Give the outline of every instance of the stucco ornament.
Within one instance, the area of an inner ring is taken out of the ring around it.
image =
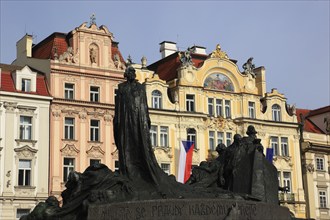
[[[216,48],[210,55],[211,58],[216,58],[225,59],[229,59],[229,58],[226,52],[222,51],[221,48],[220,44],[218,44],[217,43]]]
[[[77,156],[80,151],[72,144],[67,144],[59,151],[61,151],[63,156]]]
[[[74,52],[72,47],[68,47],[67,50],[68,51],[66,51],[62,54],[60,55],[59,60],[61,62],[75,63],[76,59],[75,60]]]
[[[192,56],[191,58],[192,49],[188,47],[186,51],[181,52],[180,51],[178,55],[179,55],[180,62],[182,63],[182,66],[187,67],[193,65]]]
[[[310,163],[305,165],[306,169],[309,173],[313,173],[314,171],[314,164]]]
[[[221,131],[225,128],[226,124],[226,120],[221,116],[217,116],[219,117],[213,117],[208,121],[206,122],[209,123],[208,127],[212,129],[216,129]]]
[[[251,75],[254,79],[256,76],[254,72],[255,66],[252,61],[253,61],[253,57],[251,57],[245,62],[247,63],[244,63],[242,67],[243,67],[244,71],[243,70],[243,74],[247,75]]]
[[[94,158],[101,158],[103,157],[105,153],[100,146],[93,146],[88,150],[86,151],[87,155]]]

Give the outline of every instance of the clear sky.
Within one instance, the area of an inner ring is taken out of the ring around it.
[[[30,1],[0,0],[1,11],[0,22],[0,62],[10,64],[16,57],[16,42],[27,33],[34,35],[34,44],[39,42],[54,32],[60,32],[67,33],[84,22],[89,22],[91,14],[95,13],[97,26],[104,25],[115,35],[115,40],[119,42],[119,47],[125,59],[130,54],[134,62],[139,63],[142,56],[146,56],[150,64],[160,59],[159,43],[165,40],[176,42],[181,51],[192,45],[205,46],[208,53],[212,52],[218,42],[230,58],[238,60],[238,66],[242,71],[242,66],[249,57],[254,57],[255,66],[262,66],[266,68],[267,91],[276,88],[285,95],[289,104],[296,104],[298,108],[304,108],[313,109],[330,105],[329,34],[329,14],[330,6],[329,1],[202,1],[57,1]]]

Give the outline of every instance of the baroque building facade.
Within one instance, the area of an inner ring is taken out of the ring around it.
[[[45,200],[48,196],[48,178],[40,178],[40,174],[48,177],[49,141],[49,113],[51,98],[46,85],[45,76],[27,66],[22,67],[10,65],[0,64],[0,168],[0,219],[6,220],[10,220],[18,218],[22,215],[28,213],[39,202]]]
[[[13,63],[19,65],[28,64],[46,74],[50,92],[53,97],[50,113],[50,161],[49,194],[60,197],[60,193],[64,190],[69,172],[73,170],[83,172],[91,163],[105,163],[110,169],[115,169],[115,161],[117,157],[112,131],[113,130],[112,121],[114,113],[114,101],[117,84],[122,81],[125,64],[112,33],[103,25],[98,27],[93,19],[90,24],[84,23],[68,33],[54,33],[36,45],[32,46],[32,37],[28,35],[24,36],[17,44],[17,58]]]
[[[218,154],[214,151],[218,144],[223,143],[227,146],[231,144],[235,134],[245,135],[248,126],[253,125],[256,129],[266,152],[266,148],[273,148],[274,152],[273,162],[278,170],[279,186],[286,187],[287,191],[279,194],[281,204],[287,206],[295,217],[305,217],[305,199],[302,181],[301,166],[301,159],[299,145],[299,127],[294,106],[287,105],[285,96],[276,89],[266,92],[265,68],[261,67],[255,68],[251,58],[243,66],[244,71],[240,71],[235,60],[231,59],[218,45],[212,53],[207,54],[204,47],[195,46],[185,51],[177,51],[175,42],[163,41],[160,50],[162,54],[162,59],[146,67],[145,58],[141,59],[141,64],[134,64],[139,81],[145,83],[151,120],[151,138],[158,161],[163,169],[169,173],[177,175],[180,144],[182,140],[195,140],[195,147],[193,155],[193,166],[198,165],[201,161],[213,158]]]
[[[330,193],[330,106],[326,106],[318,109],[311,110],[301,109],[297,109],[298,120],[301,122],[301,142],[303,173],[303,178],[307,204],[306,209],[306,217],[314,219],[330,219],[329,203]]]

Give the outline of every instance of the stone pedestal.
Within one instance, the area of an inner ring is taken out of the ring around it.
[[[218,199],[166,199],[162,200],[157,200],[137,201],[97,205],[90,205],[88,212],[88,220],[92,220],[96,219],[101,220],[170,220],[180,220],[184,219],[195,220],[221,220],[225,219],[236,220],[254,220],[266,219],[287,220],[291,219],[287,208],[271,204],[248,201],[241,201]],[[229,214],[229,217],[225,217]]]

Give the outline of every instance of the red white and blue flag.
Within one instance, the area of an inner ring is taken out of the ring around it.
[[[180,153],[179,162],[178,177],[177,181],[183,183],[185,183],[189,178],[191,173],[192,159],[194,146],[194,142],[192,141],[183,141],[181,142]]]

